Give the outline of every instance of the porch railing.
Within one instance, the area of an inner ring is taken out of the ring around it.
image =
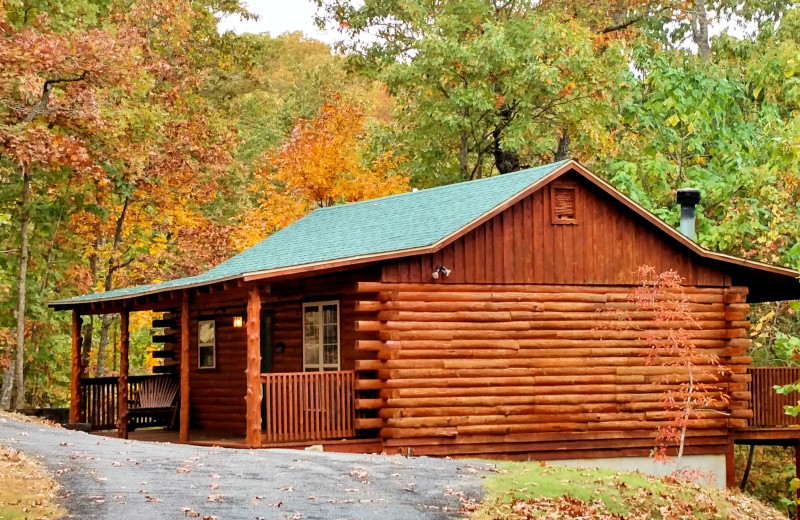
[[[754,427],[800,426],[800,418],[785,415],[783,405],[796,405],[800,397],[796,394],[783,395],[777,394],[773,388],[774,385],[783,385],[800,381],[800,367],[749,367],[748,372],[751,376],[749,387],[752,396],[751,407],[753,411],[753,416],[749,421],[748,425]]]
[[[115,429],[118,416],[118,377],[101,377],[99,378],[81,378],[81,405],[84,421],[90,424],[92,430],[100,430]],[[148,379],[172,376],[160,375],[128,376],[128,394],[131,399],[137,394],[143,382]],[[156,424],[147,417],[130,417],[131,426],[138,427],[156,426]]]
[[[264,408],[265,438],[266,442],[311,441],[355,437],[355,371],[337,371],[332,372],[278,373],[267,373],[261,375]]]

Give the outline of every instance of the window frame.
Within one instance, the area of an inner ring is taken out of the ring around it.
[[[198,370],[207,370],[216,369],[217,354],[216,331],[217,333],[216,320],[213,318],[206,318],[202,319],[198,319],[197,326],[197,364]],[[214,336],[211,343],[202,343],[200,336],[200,330],[203,324],[209,322],[213,323]],[[212,358],[212,365],[202,365],[201,362],[202,358],[201,353],[201,349],[211,346]]]
[[[337,371],[341,370],[341,337],[340,300],[328,300],[326,301],[319,301],[303,302],[301,316],[302,342],[302,368],[303,372],[316,372]],[[324,363],[324,337],[323,306],[336,305],[336,362],[335,367],[330,363]],[[309,307],[318,307],[318,316],[317,320],[319,358],[319,362],[315,364],[307,364],[306,361],[306,309]]]
[[[565,181],[551,183],[550,191],[551,217],[552,224],[559,225],[577,225],[580,218],[580,190],[577,183]],[[557,190],[568,190],[572,191],[574,198],[574,218],[558,218],[556,210]]]

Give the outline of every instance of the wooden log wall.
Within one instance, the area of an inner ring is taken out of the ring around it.
[[[358,352],[355,348],[356,341],[363,339],[372,339],[376,337],[375,333],[355,331],[355,323],[360,320],[374,319],[376,313],[356,310],[356,302],[359,297],[356,291],[356,283],[362,281],[378,281],[380,274],[379,268],[373,267],[331,275],[280,282],[272,284],[269,293],[262,298],[262,305],[265,310],[272,310],[274,318],[273,345],[282,342],[286,350],[282,353],[273,352],[273,372],[303,372],[302,349],[303,335],[302,312],[302,304],[307,302],[339,300],[340,342],[340,370],[353,370],[357,359],[363,359],[364,353]]]
[[[245,395],[246,391],[246,379],[245,375],[247,347],[246,336],[246,327],[233,327],[233,316],[245,316],[245,303],[243,299],[240,303],[230,303],[218,306],[211,304],[200,306],[190,305],[189,336],[189,343],[190,419],[192,429],[197,428],[213,431],[230,431],[240,433],[245,433],[246,417]],[[197,349],[198,341],[198,320],[214,319],[216,323],[216,369],[198,369]],[[176,362],[180,363],[181,351],[176,349]]]
[[[207,295],[194,301],[191,306],[189,362],[191,387],[191,427],[219,431],[246,432],[246,412],[245,397],[247,390],[245,371],[247,367],[247,327],[233,328],[233,316],[245,316],[247,291],[242,289]],[[269,292],[261,295],[261,310],[273,313],[273,348],[278,342],[283,343],[285,350],[281,353],[273,351],[273,372],[302,372],[302,303],[307,302],[337,300],[340,306],[340,346],[342,370],[353,370],[357,359],[364,359],[365,354],[355,349],[356,340],[377,339],[377,333],[355,331],[356,321],[375,318],[376,312],[356,311],[356,300],[360,297],[356,291],[357,281],[378,281],[380,270],[377,266],[333,275],[278,282],[270,285]],[[215,369],[197,369],[197,319],[216,319],[217,360]],[[373,412],[361,412],[360,417],[374,416]],[[170,330],[176,337],[180,337],[180,330]],[[180,353],[176,351],[176,363],[180,364]],[[367,359],[375,357],[374,353],[367,353]]]
[[[383,282],[418,282],[444,284],[478,283],[561,284],[636,284],[636,269],[643,264],[655,266],[659,273],[673,268],[684,277],[686,285],[709,286],[731,285],[728,276],[704,264],[700,258],[694,260],[687,251],[632,211],[578,175],[564,178],[577,186],[578,220],[572,224],[552,224],[550,185],[546,186],[435,253],[416,256],[385,262],[382,277]],[[451,275],[434,280],[430,274],[440,264],[451,270]]]
[[[375,410],[377,417],[363,420],[359,426],[379,428],[386,452],[444,455],[545,459],[648,455],[658,426],[669,418],[661,401],[674,369],[646,365],[647,335],[660,333],[648,313],[640,312],[627,299],[632,287],[608,286],[500,285],[459,285],[360,283],[357,288],[366,295],[356,305],[356,310],[377,312],[377,319],[357,321],[357,330],[375,332],[379,339],[358,341],[359,350],[376,353],[379,359],[356,362],[356,370],[362,373],[357,388],[376,391],[378,397],[357,399],[357,408]],[[703,329],[693,332],[697,347],[716,354],[733,372],[720,380],[720,386],[732,397],[729,407],[719,403],[717,411],[731,414],[706,413],[690,421],[686,453],[725,453],[730,427],[744,426],[750,416],[746,348],[746,288],[687,288],[691,310]],[[613,323],[616,310],[631,313],[632,323]]]

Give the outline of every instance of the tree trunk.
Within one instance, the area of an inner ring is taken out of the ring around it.
[[[468,157],[468,135],[466,131],[461,131],[460,135],[459,152],[459,169],[462,180],[468,180],[470,174],[469,170]]]
[[[92,315],[89,315],[87,321],[83,324],[82,338],[83,336],[81,355],[81,363],[82,377],[88,373],[89,359],[93,344],[94,320]],[[90,257],[89,261],[91,276],[91,286],[94,287],[97,278],[98,270],[98,257],[96,252],[100,246],[100,240],[98,236],[94,243],[94,252]]]
[[[88,372],[88,363],[93,341],[93,325],[94,323],[93,316],[89,315],[83,325],[82,338],[83,336],[81,354],[81,371],[82,369],[81,377],[85,377]]]
[[[126,215],[130,202],[130,197],[126,197],[120,214],[116,221],[114,238],[105,279],[104,288],[106,292],[111,291],[113,286],[113,273],[122,266],[116,257],[122,238],[122,232]],[[105,349],[108,342],[110,326],[113,320],[113,315],[104,315],[101,322],[101,331],[98,343],[97,377],[102,377],[105,371]]]
[[[555,162],[567,159],[569,156],[570,147],[571,143],[571,139],[566,128],[564,128],[560,137],[558,141],[557,148],[554,155],[554,160]]]
[[[14,377],[15,367],[15,362],[13,357],[3,377],[2,389],[0,389],[0,409],[6,410],[10,408]]]
[[[496,167],[499,173],[502,174],[508,173],[520,170],[520,162],[518,153],[504,150],[502,148],[501,139],[502,141],[501,132],[497,127],[493,132],[493,153]]]
[[[521,165],[518,151],[509,151],[503,149],[502,140],[502,133],[511,123],[514,117],[513,109],[507,105],[503,105],[499,110],[498,114],[500,119],[492,132],[492,143],[495,166],[498,170],[500,174],[510,173],[525,168]]]
[[[30,172],[28,168],[23,166],[23,182],[20,209],[20,249],[18,275],[18,300],[16,312],[17,318],[16,343],[16,356],[14,378],[15,395],[14,407],[18,409],[23,408],[25,403],[24,364],[25,354],[24,350],[27,273],[28,261],[28,247],[30,214],[28,205],[30,197],[31,183]]]
[[[710,60],[710,48],[708,30],[708,21],[705,0],[695,0],[694,5],[694,9],[691,15],[691,24],[693,41],[698,47],[698,54],[705,60]]]
[[[113,315],[107,314],[102,316],[100,336],[98,343],[96,377],[105,377],[106,365],[105,361],[106,356],[105,352],[109,337],[109,333],[110,327],[113,321]]]

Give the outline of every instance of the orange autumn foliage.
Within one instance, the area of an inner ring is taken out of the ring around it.
[[[256,170],[256,179],[250,190],[258,194],[258,206],[246,216],[235,242],[239,249],[250,247],[270,234],[286,226],[317,208],[376,198],[409,190],[409,178],[398,171],[399,160],[390,152],[369,159],[366,138],[366,119],[364,113],[356,107],[338,100],[323,105],[314,120],[300,120],[293,129],[290,140],[278,154],[266,157],[266,164]]]

